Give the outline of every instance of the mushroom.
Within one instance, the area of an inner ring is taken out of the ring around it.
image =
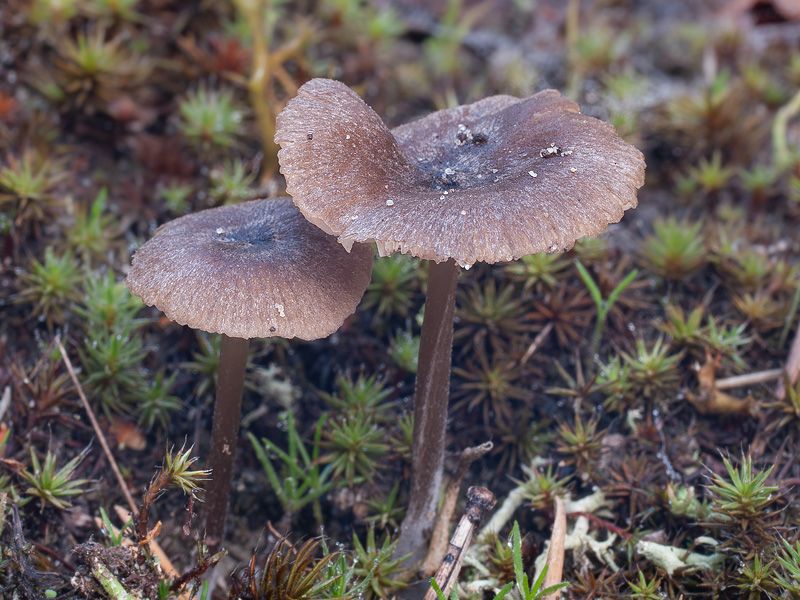
[[[281,146],[279,160],[288,191],[306,218],[337,238],[348,249],[356,242],[376,242],[381,257],[397,251],[429,260],[429,279],[415,394],[415,422],[410,503],[396,551],[398,555],[419,550],[430,527],[438,499],[444,451],[456,284],[460,265],[466,269],[476,262],[510,261],[531,253],[566,251],[583,236],[595,236],[637,204],[637,191],[644,183],[644,160],[641,152],[621,139],[610,125],[580,113],[578,105],[550,89],[525,99],[502,95],[435,113],[390,131],[375,112],[352,90],[337,81],[316,79],[304,84],[278,117],[276,139]]]
[[[164,312],[169,319],[196,329],[222,334],[217,391],[208,461],[215,483],[206,493],[206,544],[215,549],[222,540],[240,417],[245,368],[250,338],[275,336],[311,340],[329,336],[353,313],[370,280],[373,252],[369,245],[357,245],[349,255],[336,241],[305,220],[289,198],[257,200],[205,210],[165,223],[134,255],[126,283],[131,292]]]

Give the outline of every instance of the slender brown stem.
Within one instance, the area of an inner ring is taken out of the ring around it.
[[[442,480],[452,349],[456,286],[459,272],[459,268],[453,260],[437,264],[430,261],[428,268],[428,285],[424,319],[422,326],[414,405],[414,423],[410,501],[406,515],[401,526],[401,533],[395,553],[396,557],[412,553],[406,564],[412,564],[420,560],[425,554],[425,536],[433,526]]]
[[[237,441],[241,416],[241,405],[249,343],[246,339],[229,337],[222,334],[216,398],[207,467],[211,469],[211,481],[205,496],[205,542],[212,554],[218,549],[223,539],[230,492]]]

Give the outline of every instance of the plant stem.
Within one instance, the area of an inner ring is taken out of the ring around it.
[[[578,53],[577,46],[580,34],[579,28],[580,6],[580,0],[568,0],[565,27],[565,39],[567,50],[567,59],[569,76],[566,96],[571,99],[577,101],[583,79],[583,74],[580,70],[578,64]]]
[[[441,487],[449,390],[456,290],[459,268],[452,259],[442,263],[428,262],[428,284],[425,311],[421,334],[418,371],[416,381],[414,407],[414,422],[410,500],[406,515],[401,525],[401,533],[393,556],[411,555],[405,563],[410,565],[420,560],[425,554],[425,537],[433,525]]]
[[[800,91],[798,91],[789,102],[780,108],[777,112],[773,122],[772,131],[773,154],[775,158],[775,163],[779,169],[787,169],[792,163],[792,154],[787,141],[787,136],[788,122],[800,112]]]
[[[275,132],[275,115],[273,111],[275,102],[271,87],[273,76],[273,61],[269,50],[267,38],[271,36],[272,26],[270,20],[271,0],[237,0],[236,5],[249,26],[252,37],[253,49],[252,53],[253,61],[251,74],[248,83],[248,88],[254,113],[255,113],[264,153],[261,181],[266,181],[274,177],[278,169],[277,155],[278,147],[274,140]]]
[[[91,570],[94,577],[98,580],[105,591],[114,600],[134,600],[132,596],[127,592],[122,584],[115,578],[113,574],[98,558],[94,558],[92,564]]]
[[[249,343],[247,339],[229,337],[223,334],[221,344],[216,398],[207,467],[211,469],[212,485],[209,485],[205,497],[205,543],[212,554],[218,549],[223,539],[241,414],[241,405]]]

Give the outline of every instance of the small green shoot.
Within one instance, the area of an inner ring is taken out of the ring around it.
[[[84,267],[90,267],[96,262],[107,260],[112,243],[121,234],[121,227],[114,217],[105,212],[107,201],[107,190],[103,187],[89,207],[81,206],[76,210],[73,224],[66,233],[69,246],[80,258]]]
[[[344,477],[349,486],[366,481],[373,481],[376,472],[384,466],[376,459],[389,453],[389,447],[384,441],[386,434],[385,430],[374,423],[368,416],[355,414],[349,417],[331,421],[324,434],[325,440],[320,444],[330,450],[319,459],[321,463],[331,465],[333,478]]]
[[[638,571],[638,583],[632,582],[628,582],[631,592],[630,597],[635,600],[662,600],[663,596],[659,590],[661,579],[652,579],[648,580],[642,571]]]
[[[19,281],[20,291],[15,301],[19,303],[30,303],[30,309],[31,313],[46,321],[49,329],[55,324],[62,324],[66,321],[68,309],[79,296],[79,284],[82,278],[81,272],[76,264],[72,254],[68,251],[57,258],[51,246],[45,249],[44,263],[34,259],[29,272],[21,274]]]
[[[288,411],[286,422],[288,445],[288,451],[284,451],[273,442],[265,438],[260,443],[252,433],[248,433],[248,437],[257,456],[284,511],[289,514],[294,514],[307,504],[312,503],[316,521],[321,525],[323,521],[320,498],[333,488],[334,484],[329,479],[331,468],[319,469],[319,451],[322,432],[326,419],[325,414],[320,418],[316,425],[311,453],[307,450],[296,428],[292,413]],[[277,455],[281,464],[279,473],[268,456],[268,451]]]
[[[42,508],[49,505],[60,510],[68,509],[72,505],[67,498],[85,493],[84,487],[89,481],[85,479],[72,479],[75,471],[88,452],[88,447],[60,468],[57,468],[57,457],[49,448],[42,464],[32,446],[30,450],[32,472],[27,470],[22,471],[22,477],[31,485],[25,493],[40,498]]]
[[[603,298],[599,287],[587,269],[579,262],[579,261],[575,261],[575,265],[580,277],[586,286],[595,304],[597,312],[597,316],[591,349],[591,355],[595,356],[598,351],[601,336],[608,314],[619,296],[637,276],[638,270],[634,269],[612,290],[607,299]]]
[[[369,579],[369,584],[364,591],[364,599],[369,600],[376,598],[390,598],[392,592],[407,586],[397,575],[403,570],[403,562],[408,556],[392,556],[397,543],[391,540],[391,536],[387,532],[380,546],[377,545],[374,527],[370,528],[363,544],[355,534],[353,538],[353,544],[355,560],[352,568],[356,576],[363,580]]]
[[[227,150],[235,146],[242,131],[243,112],[238,106],[231,91],[226,89],[214,90],[200,87],[185,98],[179,105],[181,120],[179,126],[183,134],[191,143],[196,144],[206,151],[219,150]]]
[[[783,539],[782,542],[784,546],[777,558],[778,561],[785,570],[785,574],[776,574],[774,577],[775,581],[783,588],[791,592],[796,596],[800,595],[800,542],[797,542],[794,548],[787,540]]]
[[[125,536],[125,531],[133,526],[133,518],[129,519],[116,534],[114,532],[115,528],[104,508],[100,507],[100,513],[102,522],[107,536],[112,547],[117,547],[122,545],[122,541]]]
[[[524,570],[522,560],[522,537],[520,533],[519,524],[515,521],[512,531],[511,538],[513,550],[513,557],[516,585],[521,600],[538,600],[545,597],[554,592],[567,586],[569,584],[564,582],[542,589],[543,584],[548,570],[548,565],[545,565],[539,577],[530,585],[527,575]],[[501,600],[507,592],[502,593],[506,588],[501,589],[502,596],[499,593],[495,600]]]
[[[711,474],[711,484],[708,488],[715,496],[712,506],[713,512],[718,519],[724,521],[734,521],[739,523],[743,530],[747,530],[749,524],[765,517],[764,510],[777,499],[778,486],[766,484],[774,468],[774,464],[762,471],[754,471],[751,456],[743,456],[739,469],[736,469],[728,458],[723,458],[723,462],[728,474],[729,481],[725,480],[722,476],[716,473]]]
[[[706,245],[701,232],[703,225],[702,221],[691,222],[687,220],[678,221],[673,216],[667,219],[654,221],[653,232],[645,239],[642,252],[645,260],[653,271],[664,278],[674,280],[680,280],[692,272],[700,268],[707,259]]]

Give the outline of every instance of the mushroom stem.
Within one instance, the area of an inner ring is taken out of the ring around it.
[[[425,537],[433,525],[440,493],[444,455],[454,322],[455,298],[459,269],[453,259],[440,263],[428,262],[428,281],[424,320],[422,326],[414,405],[414,422],[410,500],[406,515],[401,526],[401,533],[395,553],[396,557],[411,554],[406,563],[410,565],[420,560],[425,554]]]
[[[225,527],[241,413],[241,406],[249,343],[248,339],[232,337],[222,334],[219,363],[217,390],[207,467],[211,469],[212,484],[208,488],[205,495],[205,543],[212,554],[218,549],[223,539]]]

